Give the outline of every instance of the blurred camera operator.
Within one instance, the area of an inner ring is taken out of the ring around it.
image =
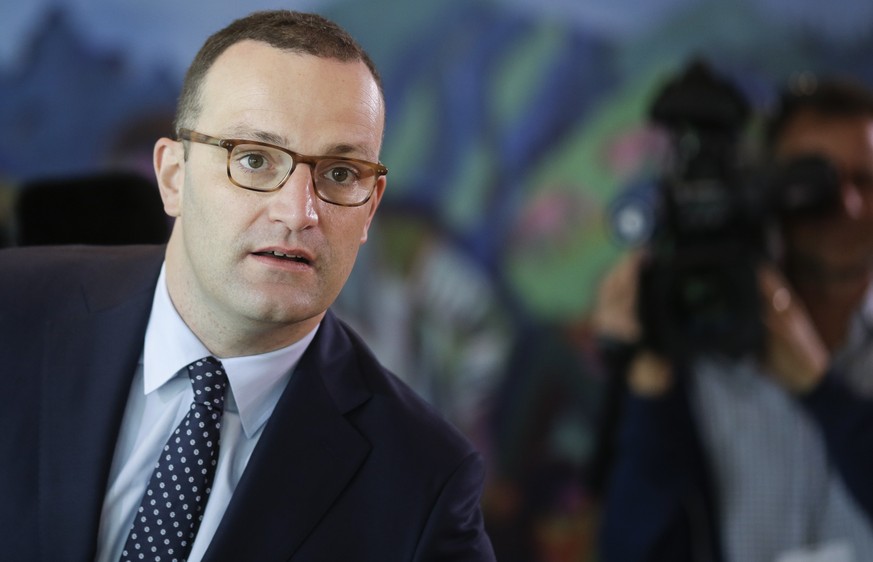
[[[592,319],[598,333],[613,351],[604,354],[613,376],[622,378],[624,386],[605,489],[601,541],[602,559],[607,562],[708,560],[746,562],[868,561],[873,554],[873,294],[873,94],[854,83],[830,79],[802,93],[786,94],[767,128],[768,153],[774,163],[814,154],[825,157],[839,173],[839,203],[819,215],[785,217],[780,223],[781,249],[778,264],[762,265],[758,273],[766,342],[761,356],[740,359],[664,357],[646,348],[637,312],[640,269],[648,257],[644,251],[627,255],[604,279]]]

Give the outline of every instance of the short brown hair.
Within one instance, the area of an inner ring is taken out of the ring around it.
[[[278,49],[342,61],[363,61],[372,74],[381,93],[382,89],[381,79],[377,69],[367,53],[349,34],[335,23],[319,15],[285,10],[257,11],[236,21],[209,37],[196,55],[185,75],[175,117],[174,126],[177,131],[181,127],[191,127],[202,109],[200,102],[200,92],[203,79],[217,58],[229,47],[244,40],[254,40],[264,42]]]
[[[789,124],[800,114],[812,113],[830,119],[866,117],[873,118],[873,91],[856,79],[847,77],[830,77],[821,79],[807,79],[806,83],[789,86],[782,93],[775,111],[766,124],[765,137],[768,147],[772,151],[782,138]]]

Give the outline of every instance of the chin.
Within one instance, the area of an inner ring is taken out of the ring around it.
[[[256,315],[259,320],[275,324],[291,324],[305,321],[318,315],[324,312],[326,307],[323,308],[316,303],[310,302],[295,302],[292,300],[284,300],[284,301],[265,303],[261,306],[257,308]]]

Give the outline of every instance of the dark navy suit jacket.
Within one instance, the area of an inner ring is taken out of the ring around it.
[[[493,560],[492,548],[484,531],[479,502],[483,478],[482,458],[457,431],[379,364],[359,338],[329,311],[269,420],[205,556],[207,561],[362,561]],[[115,445],[132,378],[141,352],[153,295],[165,247],[68,247],[0,250],[0,555],[4,560],[85,561],[94,559],[100,514]]]

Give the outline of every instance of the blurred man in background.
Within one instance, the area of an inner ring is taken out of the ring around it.
[[[604,280],[595,314],[595,325],[604,340],[620,344],[624,357],[609,363],[626,384],[606,487],[600,550],[606,562],[709,560],[744,562],[791,560],[866,560],[873,551],[873,479],[868,478],[873,465],[873,410],[873,336],[873,302],[870,291],[873,274],[873,94],[850,82],[822,81],[809,91],[786,95],[768,128],[769,156],[775,164],[808,155],[824,156],[840,178],[838,202],[824,214],[782,217],[780,258],[758,270],[765,340],[761,355],[730,359],[713,356],[685,357],[656,353],[645,344],[638,316],[640,271],[649,255],[638,252],[625,258]]]

